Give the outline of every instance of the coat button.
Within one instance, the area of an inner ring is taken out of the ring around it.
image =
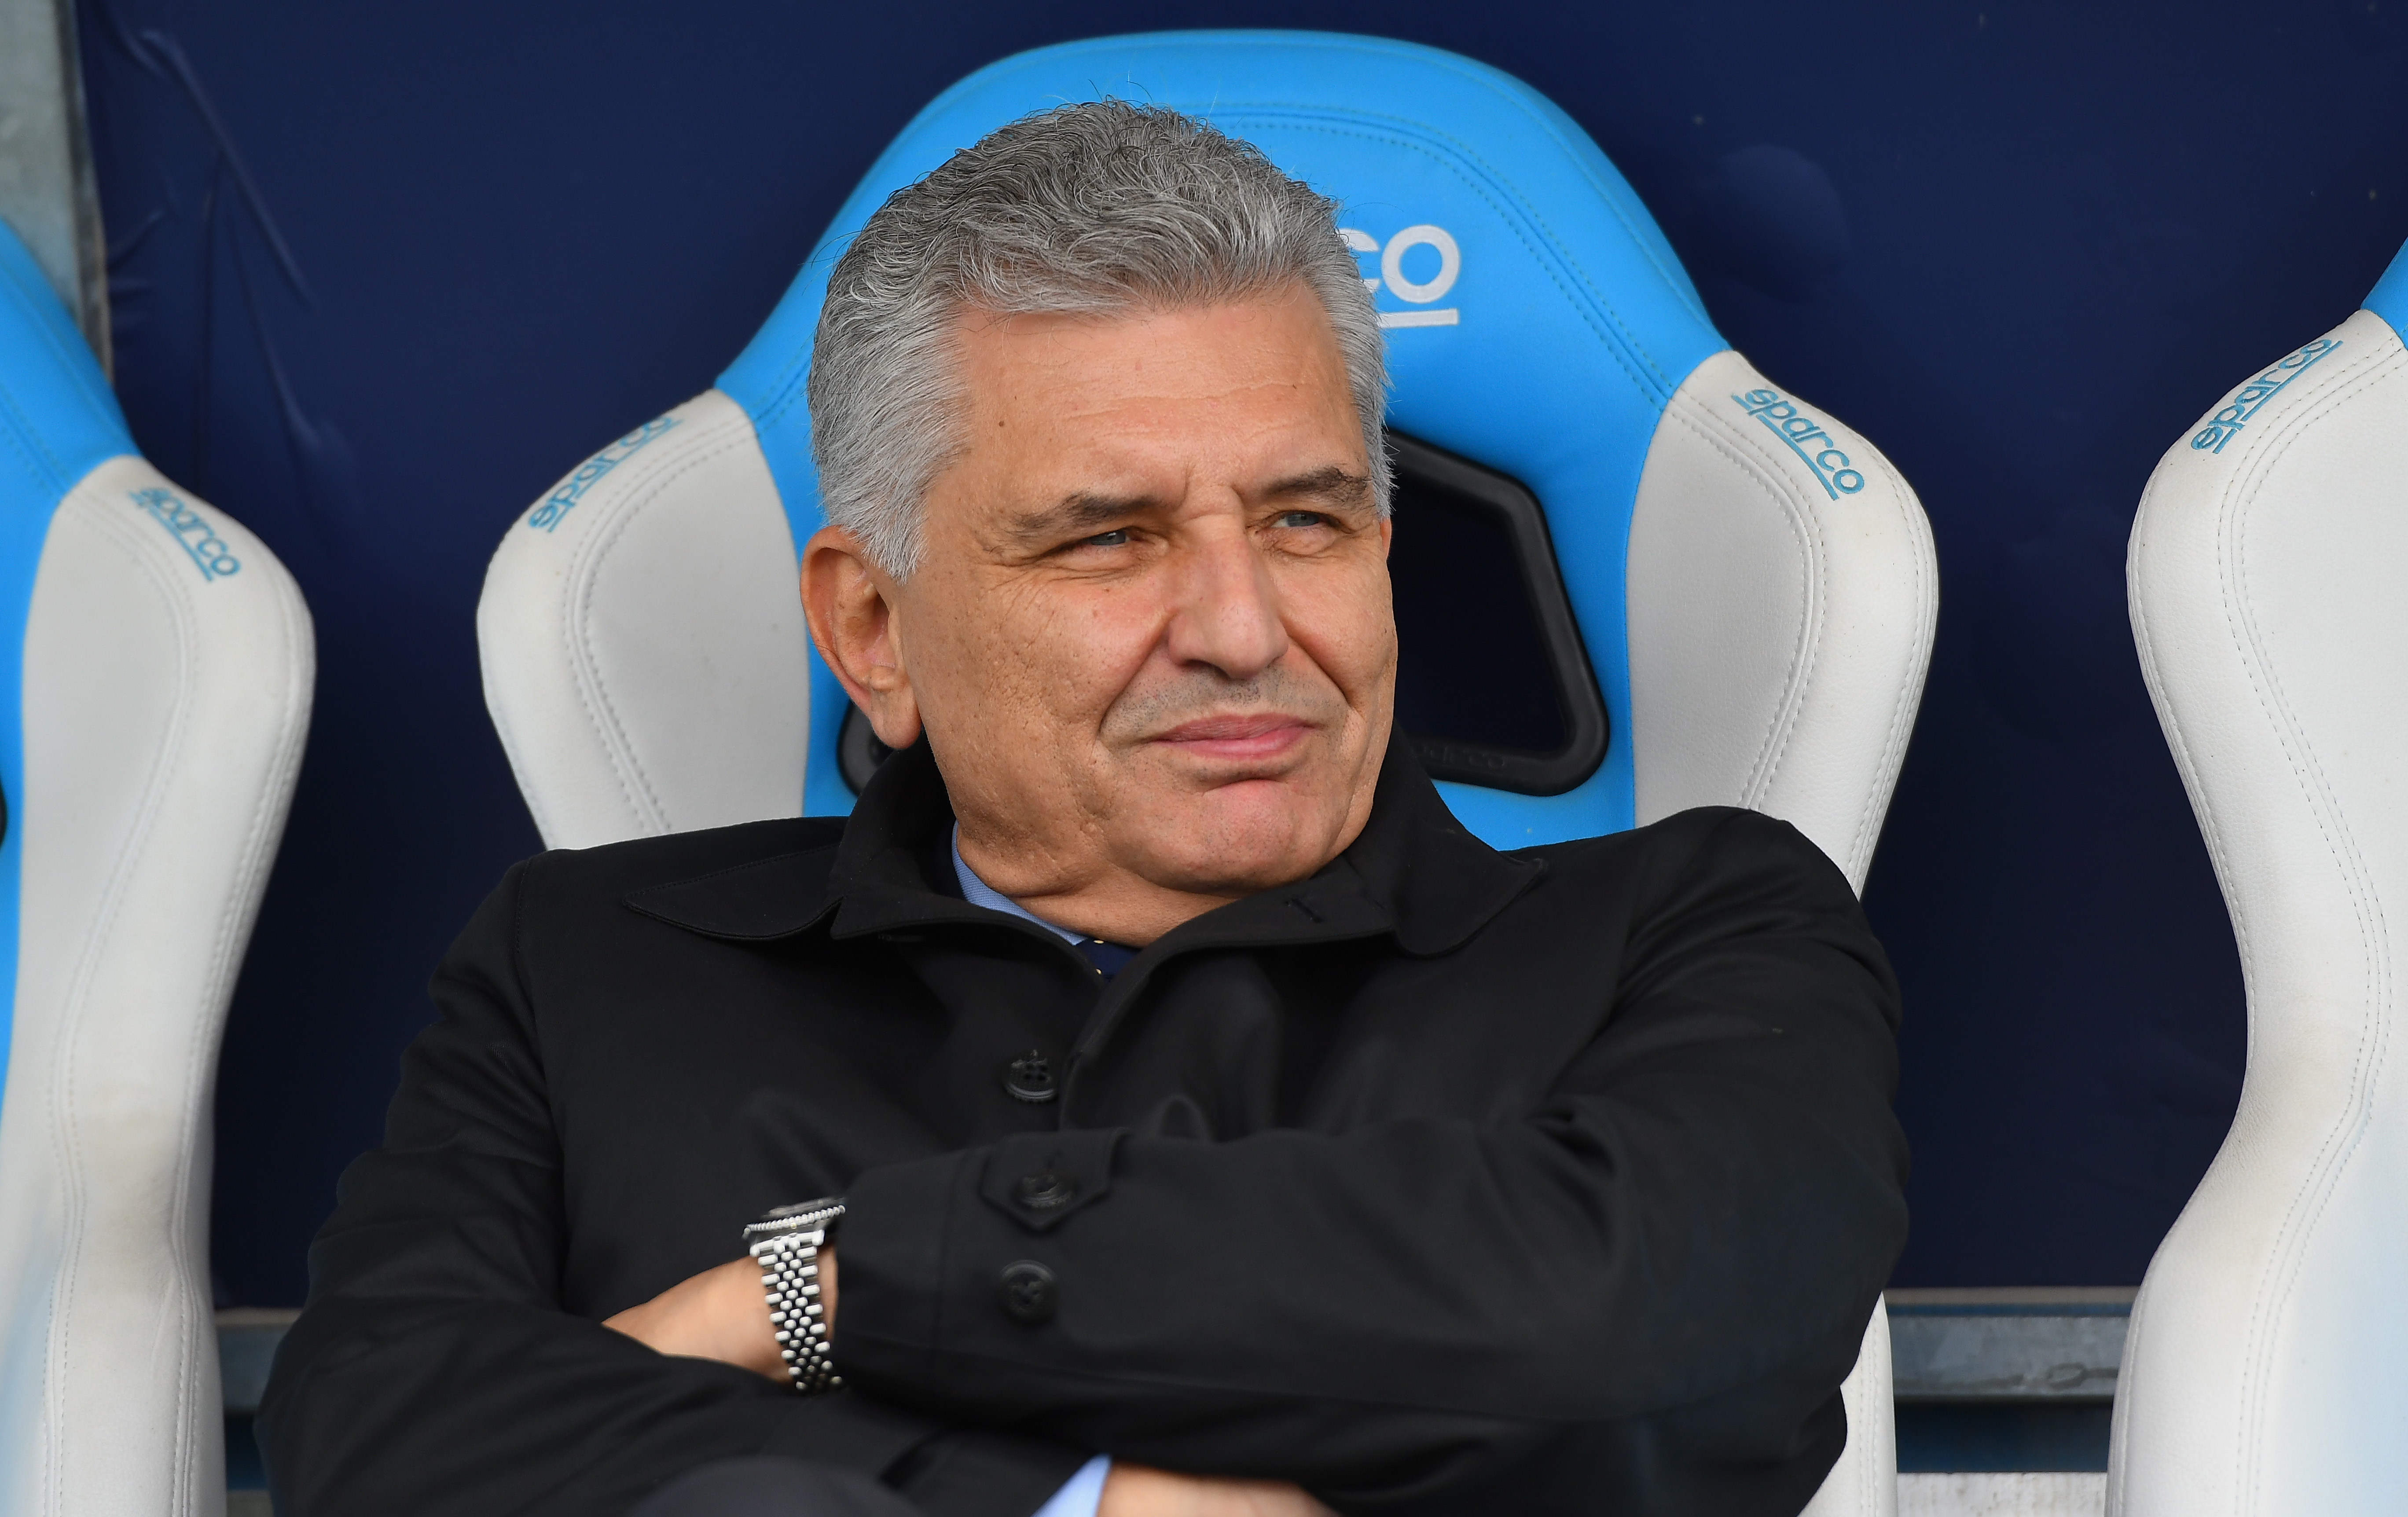
[[[1007,1265],[1000,1273],[998,1283],[1001,1301],[1006,1312],[1019,1322],[1032,1325],[1043,1323],[1054,1317],[1056,1306],[1056,1279],[1051,1270],[1036,1261],[1024,1260]]]
[[[1006,1069],[1003,1082],[1006,1092],[1016,1100],[1035,1104],[1050,1102],[1055,1098],[1059,1087],[1049,1062],[1040,1052],[1032,1051],[1010,1061]]]
[[[1024,1208],[1041,1212],[1056,1209],[1074,1201],[1080,1194],[1080,1185],[1075,1179],[1049,1170],[1022,1176],[1016,1184],[1018,1200]]]

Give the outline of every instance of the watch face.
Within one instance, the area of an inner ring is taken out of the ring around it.
[[[807,1215],[813,1212],[834,1209],[841,1213],[842,1197],[827,1196],[812,1200],[779,1208],[765,1213],[759,1220],[766,1223],[782,1221]]]
[[[776,1209],[744,1227],[742,1236],[748,1241],[808,1231],[816,1227],[831,1233],[845,1212],[842,1197],[824,1197],[814,1200]]]

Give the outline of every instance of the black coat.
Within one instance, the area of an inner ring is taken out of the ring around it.
[[[1151,945],[1110,982],[1058,937],[960,899],[950,876],[950,807],[924,746],[888,763],[850,821],[787,820],[544,855],[515,867],[466,929],[433,982],[440,1017],[408,1050],[383,1146],[354,1164],[311,1254],[311,1301],[279,1354],[259,1429],[283,1517],[620,1512],[666,1477],[708,1459],[767,1449],[880,1475],[934,1512],[1025,1517],[1093,1450],[1174,1468],[1297,1480],[1343,1512],[1795,1514],[1845,1438],[1837,1391],[1905,1233],[1903,1141],[1890,1112],[1898,992],[1843,877],[1791,827],[1743,810],[1697,810],[1624,835],[1498,854],[1459,827],[1401,744],[1392,751],[1363,837],[1314,878],[1208,912]],[[732,1367],[658,1355],[598,1322],[741,1252],[739,1226],[767,1208],[846,1193],[836,1352],[851,1390],[811,1400]],[[1051,1317],[1031,1324],[1006,1310],[998,1274],[1023,1259],[1052,1271]],[[1034,1050],[1062,1073],[1056,1100],[1030,1105],[1003,1089],[1009,1063]]]

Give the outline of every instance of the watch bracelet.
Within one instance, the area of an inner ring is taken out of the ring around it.
[[[822,1299],[819,1255],[844,1209],[841,1200],[832,1199],[779,1209],[745,1229],[749,1252],[758,1266],[774,1334],[791,1382],[799,1394],[813,1395],[839,1388],[844,1382],[834,1363]]]

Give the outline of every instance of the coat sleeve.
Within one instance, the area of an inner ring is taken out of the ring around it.
[[[440,1018],[408,1051],[382,1146],[354,1163],[340,1181],[337,1209],[310,1249],[310,1300],[279,1352],[257,1426],[278,1510],[287,1517],[425,1517],[431,1513],[617,1514],[669,1477],[716,1458],[767,1453],[826,1462],[896,1483],[934,1512],[1017,1517],[1035,1511],[1087,1455],[1083,1451],[996,1432],[964,1430],[944,1417],[846,1392],[806,1399],[758,1375],[710,1361],[666,1356],[561,1307],[558,1289],[566,1238],[557,1150],[516,946],[520,906],[541,859],[513,869],[455,944],[433,983]]]
[[[1714,1471],[1790,1465],[1788,1512],[1811,1494],[1844,1436],[1835,1397],[1904,1236],[1904,1144],[1891,1114],[1897,986],[1843,878],[1785,824],[1727,811],[1693,819],[1643,894],[1610,1018],[1536,1112],[1520,1121],[1395,1121],[1332,1135],[1283,1129],[1218,1143],[1100,1131],[1049,1134],[867,1173],[851,1191],[838,1349],[853,1379],[957,1416],[1013,1419],[1115,1455],[1183,1469],[1299,1480],[1345,1511],[1452,1510],[1510,1472],[1588,1489],[1571,1507],[1531,1496],[1517,1510],[1651,1510],[1684,1480],[1698,1510],[1747,1510],[1714,1497]],[[1035,1214],[1015,1189],[1029,1175],[1065,1180],[1082,1199],[1058,1219]]]

